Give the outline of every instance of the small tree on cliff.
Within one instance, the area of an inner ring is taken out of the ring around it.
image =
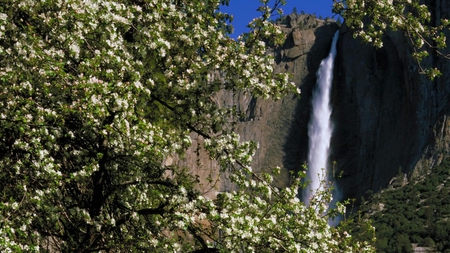
[[[419,0],[382,0],[378,1],[368,0],[335,0],[334,5],[333,12],[340,14],[344,17],[346,23],[353,31],[355,36],[362,38],[363,41],[370,43],[378,47],[382,47],[382,36],[389,30],[393,31],[400,30],[404,31],[414,49],[413,57],[418,62],[421,74],[426,74],[431,80],[442,74],[437,68],[425,68],[421,66],[421,61],[432,53],[436,54],[440,57],[450,59],[450,55],[443,50],[447,45],[445,32],[450,26],[450,20],[448,18],[440,18],[439,15],[430,13],[428,7]],[[440,11],[439,6],[434,6],[436,13]]]
[[[355,242],[344,231],[328,226],[327,203],[332,199],[329,191],[318,192],[308,208],[296,198],[300,184],[300,177],[294,177],[290,188],[278,189],[271,187],[272,175],[252,173],[251,158],[257,146],[254,142],[241,142],[229,123],[238,113],[234,107],[224,107],[213,101],[220,90],[249,92],[256,96],[277,98],[296,88],[285,74],[274,74],[273,59],[265,54],[265,40],[277,45],[283,38],[281,31],[267,20],[279,3],[272,9],[263,0],[262,17],[249,24],[255,30],[237,42],[227,37],[229,16],[218,10],[219,4],[227,1],[181,0],[177,1],[155,0],[100,0],[36,1],[4,0],[0,6],[0,250],[4,252],[123,252],[186,252],[211,248],[221,252],[314,252],[371,251],[372,247],[366,242]],[[165,159],[175,154],[182,155],[191,144],[190,135],[193,131],[204,139],[204,147],[223,169],[231,170],[231,178],[239,187],[238,191],[221,194],[214,200],[205,197],[196,188],[198,180],[189,173],[189,168],[165,165]],[[214,76],[220,70],[220,78]]]

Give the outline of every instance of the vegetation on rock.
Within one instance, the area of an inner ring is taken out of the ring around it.
[[[448,235],[450,234],[450,199],[448,198],[450,191],[450,159],[446,158],[442,163],[427,174],[420,178],[414,179],[402,186],[403,178],[403,174],[400,173],[392,183],[398,187],[388,189],[376,194],[370,196],[369,200],[364,202],[357,214],[360,217],[352,217],[356,219],[371,219],[373,225],[376,229],[376,234],[377,240],[376,244],[377,252],[412,252],[412,244],[424,247],[430,247],[439,252],[450,252],[450,239]]]

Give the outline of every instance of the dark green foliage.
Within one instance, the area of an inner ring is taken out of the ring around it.
[[[396,249],[396,252],[401,253],[407,253],[412,252],[412,247],[411,243],[407,234],[401,234],[396,236],[396,245],[394,245]]]
[[[431,173],[422,178],[412,180],[407,184],[402,187],[383,191],[368,197],[369,201],[362,205],[358,215],[366,218],[370,218],[376,229],[377,244],[376,242],[377,252],[395,253],[400,252],[413,252],[412,244],[416,244],[423,247],[430,247],[439,252],[450,252],[450,158],[444,160],[442,164],[433,169]],[[376,209],[381,204],[385,205],[382,210]],[[397,178],[403,177],[400,173]]]
[[[430,247],[435,247],[436,245],[434,241],[434,240],[429,237],[428,237],[424,239],[420,245],[419,243],[419,246]]]

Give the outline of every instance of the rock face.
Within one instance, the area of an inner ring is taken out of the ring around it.
[[[336,173],[342,172],[342,178],[337,180],[338,187],[342,193],[341,197],[358,199],[369,190],[376,191],[386,187],[392,178],[398,174],[400,170],[409,177],[420,175],[437,165],[450,151],[450,61],[433,55],[422,66],[427,67],[439,67],[444,75],[432,82],[419,73],[417,64],[411,57],[412,49],[408,40],[401,32],[389,33],[384,37],[384,48],[376,49],[357,40],[345,26],[340,27],[332,20],[318,20],[314,16],[290,14],[278,23],[287,37],[284,45],[269,52],[275,56],[277,71],[291,73],[293,81],[303,90],[301,97],[289,96],[277,101],[259,99],[243,94],[235,95],[221,94],[216,102],[223,104],[236,104],[241,111],[247,112],[245,119],[236,126],[243,140],[253,140],[259,142],[259,148],[254,158],[253,168],[262,171],[270,171],[275,166],[282,166],[282,174],[274,181],[277,186],[289,185],[289,171],[300,171],[307,158],[308,146],[308,137],[307,128],[310,117],[311,97],[316,81],[316,73],[322,59],[328,55],[333,35],[339,28],[340,35],[337,47],[338,51],[336,59],[332,94],[334,131],[332,141],[332,154],[330,160],[336,162]],[[434,19],[450,18],[450,3],[446,0],[429,0]],[[219,190],[224,191],[233,189],[227,180],[221,180]],[[192,165],[195,159],[187,164]]]
[[[369,190],[376,191],[386,187],[390,181],[400,170],[410,177],[422,174],[437,165],[450,151],[450,122],[447,117],[450,113],[450,60],[442,59],[433,54],[422,66],[426,67],[439,67],[444,75],[432,82],[419,73],[419,66],[411,57],[412,49],[408,40],[401,32],[390,33],[385,36],[383,49],[378,49],[354,39],[347,27],[343,26],[340,30],[332,93],[334,132],[332,140],[332,153],[330,161],[336,161],[336,173],[342,172],[342,178],[337,180],[338,187],[342,192],[342,197],[358,199]],[[307,126],[310,118],[310,103],[312,90],[316,82],[316,72],[322,59],[328,54],[332,37],[338,26],[331,21],[316,20],[312,15],[299,15],[291,14],[281,21],[280,25],[287,36],[286,44],[274,51],[277,63],[277,70],[292,73],[293,79],[302,90],[302,98],[288,97],[280,101],[262,101],[251,97],[235,98],[242,108],[247,111],[247,119],[239,125],[239,131],[244,139],[251,139],[260,142],[260,148],[254,159],[254,167],[266,170],[277,165],[282,165],[285,173],[278,178],[277,184],[281,186],[288,183],[288,170],[299,170],[306,161],[308,146]],[[435,19],[450,18],[450,3],[444,0],[438,0],[429,5]]]
[[[343,172],[343,178],[337,182],[346,197],[354,197],[358,198],[368,190],[377,191],[387,186],[388,182],[397,174],[399,170],[411,177],[421,174],[439,164],[444,156],[448,156],[450,149],[450,122],[448,118],[450,111],[450,64],[450,60],[440,58],[434,55],[424,63],[424,67],[438,67],[443,72],[443,76],[433,81],[428,80],[424,75],[420,75],[417,63],[410,56],[413,50],[402,32],[390,33],[385,36],[383,48],[377,50],[354,39],[348,28],[342,27],[340,31],[341,35],[338,45],[333,93],[335,131],[332,140],[333,153],[332,157],[337,163],[338,170]],[[445,0],[437,0],[429,7],[435,19],[450,18],[450,3]]]

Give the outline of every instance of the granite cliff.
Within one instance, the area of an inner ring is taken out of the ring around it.
[[[423,63],[423,67],[438,67],[444,75],[432,81],[420,74],[417,63],[411,58],[412,48],[407,37],[401,32],[392,32],[385,35],[383,48],[377,49],[354,38],[350,31],[345,25],[340,28],[340,36],[334,76],[332,100],[334,111],[332,116],[335,128],[332,141],[332,154],[330,160],[336,162],[336,173],[342,172],[342,179],[337,179],[337,183],[345,198],[358,198],[369,190],[376,191],[386,187],[399,170],[410,178],[423,174],[438,165],[450,153],[450,123],[448,117],[450,113],[450,61],[433,55]],[[295,82],[302,90],[301,98],[286,98],[278,102],[255,101],[248,114],[253,116],[253,121],[241,123],[240,130],[245,139],[253,138],[260,142],[261,148],[255,158],[255,167],[264,169],[277,164],[282,164],[285,170],[298,170],[305,163],[308,149],[307,126],[310,116],[310,103],[312,90],[316,82],[315,74],[321,61],[328,53],[332,36],[337,27],[334,22],[318,20],[311,16],[299,16],[292,13],[279,23],[288,36],[284,46],[274,51],[277,61],[277,70],[292,73]],[[443,0],[429,4],[434,19],[450,18],[450,4]],[[287,182],[280,179],[280,183]]]
[[[293,81],[302,89],[301,98],[292,95],[278,101],[264,100],[243,94],[231,95],[221,93],[216,102],[223,104],[236,104],[240,110],[245,111],[245,116],[236,127],[243,140],[254,140],[259,142],[259,148],[254,158],[253,168],[269,172],[274,166],[282,165],[283,172],[274,183],[280,187],[289,183],[289,171],[298,171],[306,161],[308,149],[307,127],[310,117],[310,105],[311,95],[316,82],[316,72],[322,59],[328,54],[333,35],[338,28],[340,32],[335,69],[332,94],[334,130],[332,141],[332,154],[330,160],[336,162],[336,173],[342,172],[342,177],[336,181],[345,198],[359,198],[369,190],[376,191],[386,187],[391,179],[401,171],[408,177],[420,175],[438,165],[450,151],[450,69],[450,60],[442,59],[433,54],[423,65],[442,69],[443,76],[432,81],[419,74],[417,63],[411,58],[412,49],[408,40],[402,32],[392,32],[385,35],[383,48],[377,49],[354,38],[345,24],[340,27],[332,20],[320,20],[311,15],[289,14],[278,22],[286,36],[285,44],[268,52],[274,55],[276,60],[276,70],[291,73]],[[445,0],[438,0],[429,5],[435,20],[442,18],[450,18],[450,4]],[[229,190],[233,187],[223,179],[218,190]],[[202,160],[203,168],[209,170],[217,167]],[[191,158],[188,164],[194,164],[197,158]]]
[[[426,67],[438,67],[444,75],[432,81],[419,74],[418,64],[411,58],[412,48],[408,40],[402,32],[392,32],[385,35],[383,48],[377,49],[355,40],[349,30],[344,25],[340,30],[341,36],[338,46],[333,93],[335,131],[332,142],[333,152],[332,159],[337,162],[337,169],[343,172],[343,177],[338,182],[345,197],[354,197],[358,198],[368,190],[375,191],[385,188],[391,179],[400,171],[410,178],[423,174],[441,163],[442,159],[448,155],[450,150],[450,123],[448,117],[450,113],[450,61],[433,55],[422,64]],[[442,18],[450,18],[450,2],[443,0],[427,1],[435,23]]]

